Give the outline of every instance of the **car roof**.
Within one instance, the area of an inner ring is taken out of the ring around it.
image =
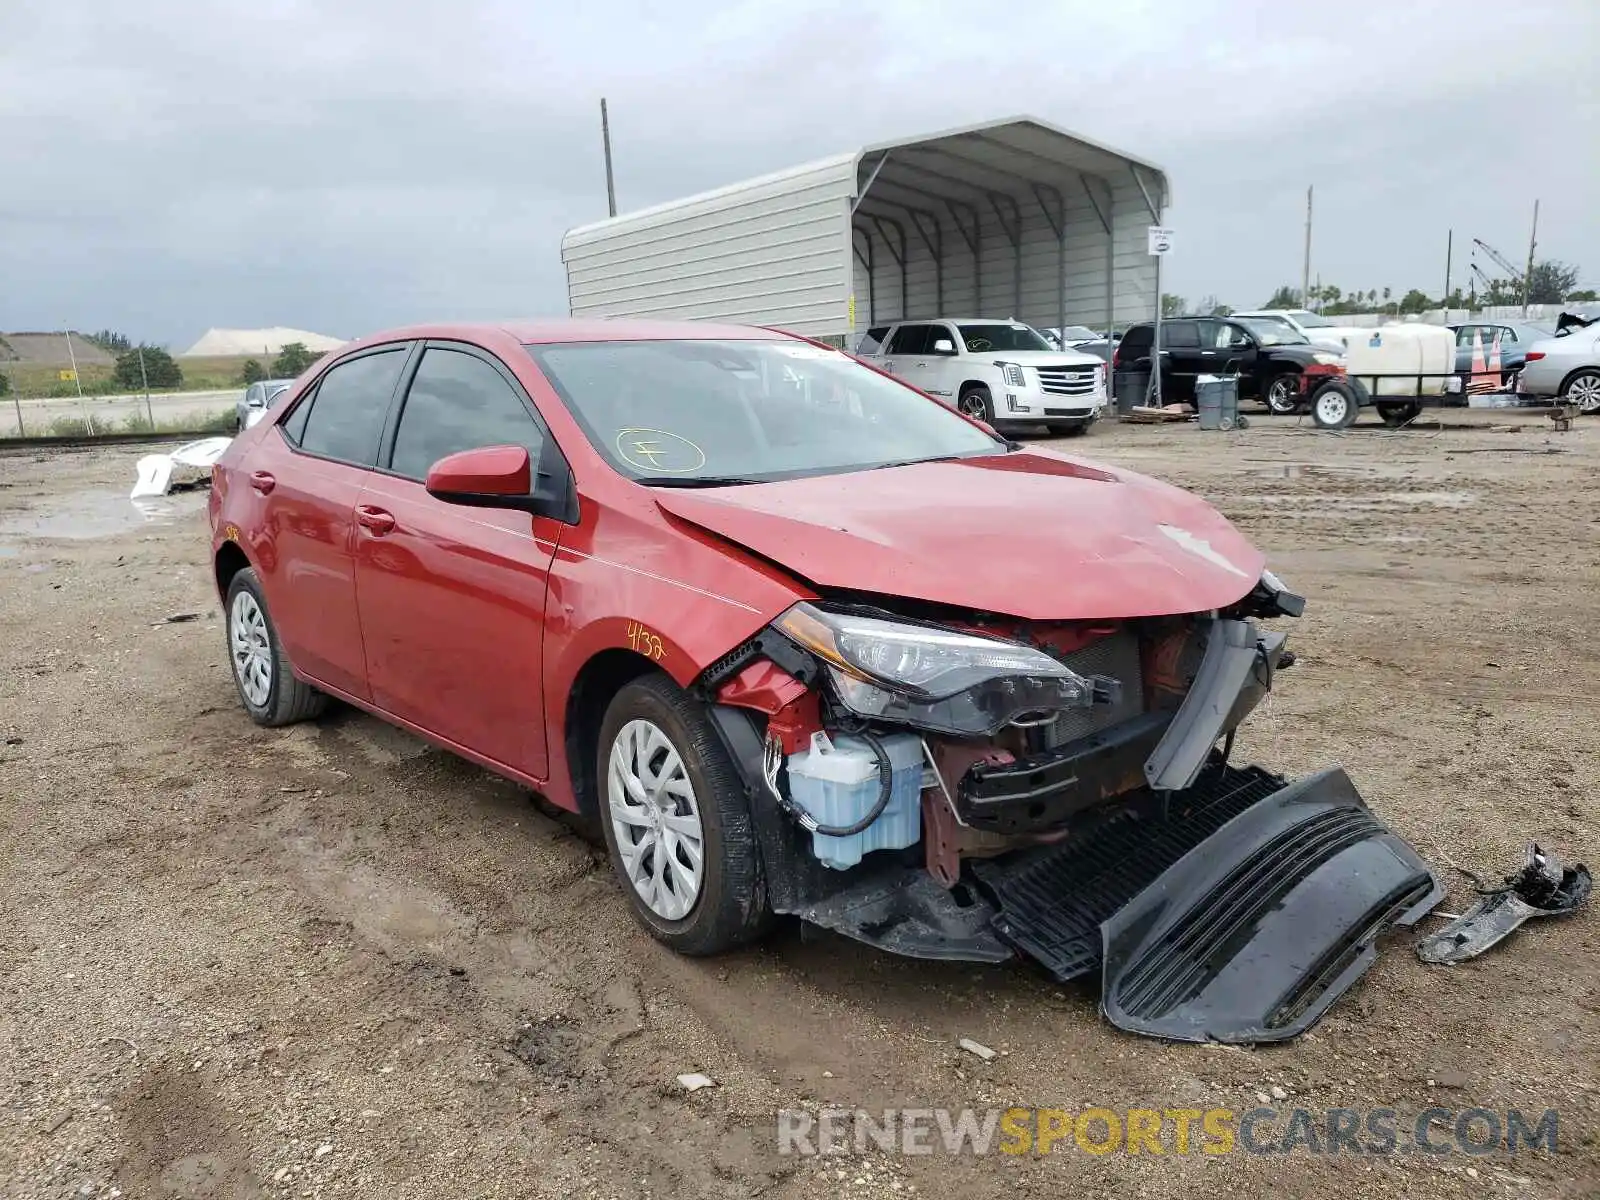
[[[412,338],[472,339],[487,336],[509,336],[526,345],[581,341],[664,340],[769,340],[783,335],[768,329],[742,325],[706,322],[624,318],[534,318],[478,322],[455,322],[408,326],[375,333],[361,339],[363,344]]]

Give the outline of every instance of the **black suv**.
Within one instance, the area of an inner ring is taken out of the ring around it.
[[[1202,374],[1238,375],[1240,399],[1259,399],[1277,414],[1293,414],[1329,379],[1342,379],[1346,371],[1341,356],[1312,345],[1304,336],[1285,324],[1258,318],[1185,317],[1162,321],[1162,394],[1164,400],[1194,402],[1196,378]],[[1140,323],[1127,328],[1113,359],[1115,369],[1149,369],[1154,333],[1153,323]],[[1338,398],[1350,400],[1347,420],[1341,413],[1332,421],[1322,421],[1322,412],[1312,409],[1320,424],[1349,424],[1360,402],[1353,390]]]

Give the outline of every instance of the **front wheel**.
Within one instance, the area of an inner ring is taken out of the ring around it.
[[[959,409],[964,415],[993,425],[994,415],[991,395],[987,386],[975,385],[962,391],[958,404]]]
[[[1580,413],[1587,414],[1600,413],[1600,371],[1584,370],[1575,374],[1567,381],[1563,390],[1563,399],[1568,403],[1576,405]]]
[[[245,710],[258,725],[276,727],[314,718],[326,708],[328,697],[295,676],[270,614],[255,569],[246,568],[234,574],[227,592],[227,634],[230,664],[238,695]]]
[[[752,820],[741,781],[699,702],[662,675],[648,675],[625,685],[611,702],[601,727],[598,752],[601,820],[609,855],[638,921],[658,940],[687,955],[709,955],[727,950],[757,937],[770,918]]]
[[[1314,423],[1321,429],[1345,429],[1355,422],[1360,406],[1356,391],[1345,379],[1332,379],[1322,385],[1312,396],[1310,404]]]
[[[1287,372],[1275,376],[1270,380],[1264,394],[1265,401],[1270,411],[1276,415],[1283,416],[1295,415],[1300,409],[1302,401],[1301,378],[1298,374]]]

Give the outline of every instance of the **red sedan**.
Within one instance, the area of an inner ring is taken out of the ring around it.
[[[1326,987],[1327,956],[1366,952],[1380,930],[1424,912],[1437,888],[1420,860],[1370,815],[1341,771],[1293,781],[1227,761],[1232,732],[1293,657],[1260,621],[1301,609],[1252,546],[1204,501],[1151,479],[1015,443],[839,351],[770,330],[694,323],[557,322],[402,329],[357,341],[319,363],[231,445],[214,471],[210,508],[217,585],[225,605],[229,656],[243,708],[264,726],[314,718],[331,697],[370,711],[597,820],[631,907],[654,936],[687,953],[712,953],[752,938],[783,912],[896,952],[986,962],[1026,954],[1065,980],[1106,963],[1107,1013],[1120,1024],[1167,1036],[1292,1037],[1349,985]],[[1149,974],[1177,952],[1162,933],[1223,894],[1249,902],[1225,949],[1188,943],[1184,987],[1149,990]],[[1344,840],[1287,862],[1270,856],[1314,822],[1343,821]],[[1311,979],[1321,989],[1280,1018],[1258,1008]]]

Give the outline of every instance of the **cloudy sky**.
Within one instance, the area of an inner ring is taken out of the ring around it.
[[[1540,255],[1580,264],[1586,286],[1600,286],[1600,13],[1593,0],[1405,0],[1371,4],[1307,4],[1284,0],[1068,0],[990,5],[913,0],[844,3],[606,0],[566,5],[509,0],[139,0],[0,4],[0,329],[110,327],[182,349],[209,326],[291,325],[346,337],[411,319],[564,313],[560,234],[605,213],[597,101],[610,98],[620,208],[627,211],[875,141],[1026,112],[1165,165],[1173,183],[1179,250],[1170,262],[1170,290],[1248,305],[1299,275],[1305,185],[1318,189],[1314,271],[1343,286],[1441,289],[1447,228],[1462,242],[1476,236],[1521,259],[1535,196],[1541,198]]]

